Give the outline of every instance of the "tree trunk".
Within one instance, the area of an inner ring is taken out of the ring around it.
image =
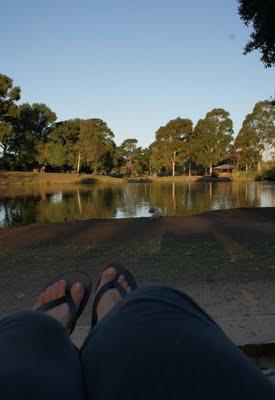
[[[246,163],[245,168],[246,174],[248,171],[248,164]]]
[[[175,174],[175,162],[176,152],[173,153],[172,164],[172,175],[174,178]]]
[[[172,160],[172,175],[174,178],[175,174],[175,162],[176,161]]]
[[[261,170],[261,161],[259,161],[257,165],[257,171],[260,172]]]
[[[192,174],[191,166],[191,162],[189,162],[189,171],[188,174],[190,178]]]
[[[80,168],[81,156],[80,151],[78,155],[77,168],[77,176],[79,174]]]
[[[210,162],[209,167],[209,175],[212,176],[213,171],[213,167],[212,162]]]

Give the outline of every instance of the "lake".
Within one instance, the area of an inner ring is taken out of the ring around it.
[[[9,186],[0,188],[0,228],[26,225],[37,222],[59,222],[90,219],[95,218],[112,218],[149,217],[149,207],[159,208],[163,215],[176,216],[191,215],[213,210],[241,207],[275,207],[275,184],[270,182],[249,182],[226,182],[212,183],[208,182],[160,183],[132,183],[77,185],[66,184],[62,185],[50,185],[40,184],[33,186]]]

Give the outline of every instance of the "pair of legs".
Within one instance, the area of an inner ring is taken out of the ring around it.
[[[122,299],[116,289],[109,290],[102,298],[98,306],[98,324],[92,329],[81,350],[77,350],[71,342],[66,330],[70,315],[65,303],[46,313],[31,311],[15,313],[0,322],[0,396],[2,400],[23,399],[58,400],[107,399],[203,399],[275,399],[275,389],[225,335],[210,317],[194,302],[186,295],[176,290],[163,286],[153,286],[143,289],[138,289]],[[37,306],[61,295],[63,282],[60,282],[39,297]],[[83,288],[76,284],[72,289],[72,296],[78,305],[83,295]],[[112,278],[112,268],[104,272],[100,286]],[[119,281],[129,293],[130,290],[122,276]]]

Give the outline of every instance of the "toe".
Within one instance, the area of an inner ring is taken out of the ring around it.
[[[122,275],[120,275],[118,279],[118,281],[125,289],[127,285],[127,283],[125,277]]]
[[[58,298],[59,298],[65,295],[65,294],[67,283],[65,280],[61,280],[58,282],[57,295],[58,293]]]
[[[115,279],[117,271],[116,270],[114,267],[108,267],[102,274],[100,282],[98,289],[99,290],[102,286],[111,281],[114,279]]]
[[[51,300],[53,300],[57,298],[58,298],[58,282],[57,282],[53,284],[51,288]]]
[[[71,294],[74,301],[77,306],[79,307],[82,300],[84,296],[85,290],[85,289],[82,283],[78,282],[74,284],[71,289]]]
[[[53,287],[49,286],[44,293],[44,299],[45,303],[47,303],[51,301],[52,299],[52,288]]]
[[[126,291],[128,293],[132,292],[131,291],[131,289],[126,280],[124,276],[122,275],[120,275],[118,279],[118,281],[123,287]]]
[[[44,304],[44,292],[42,292],[38,297],[36,303],[34,307],[34,309],[36,309],[40,307]]]

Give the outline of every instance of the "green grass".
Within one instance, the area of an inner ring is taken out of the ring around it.
[[[224,180],[222,177],[216,178],[205,176],[167,176],[163,177],[153,176],[144,176],[128,178],[127,177],[121,178],[112,177],[110,176],[86,174],[77,175],[73,173],[42,173],[34,172],[12,171],[7,172],[0,172],[0,185],[3,186],[12,184],[21,185],[27,185],[39,183],[48,185],[53,184],[64,184],[68,183],[73,184],[113,183],[122,183],[126,182],[135,183],[161,182],[165,183],[176,182],[197,182],[220,181]],[[232,173],[232,180],[255,180],[257,175],[256,172],[250,172],[246,173],[241,171]],[[271,170],[269,179],[274,178],[274,172]],[[267,174],[262,174],[263,179],[267,178]]]

